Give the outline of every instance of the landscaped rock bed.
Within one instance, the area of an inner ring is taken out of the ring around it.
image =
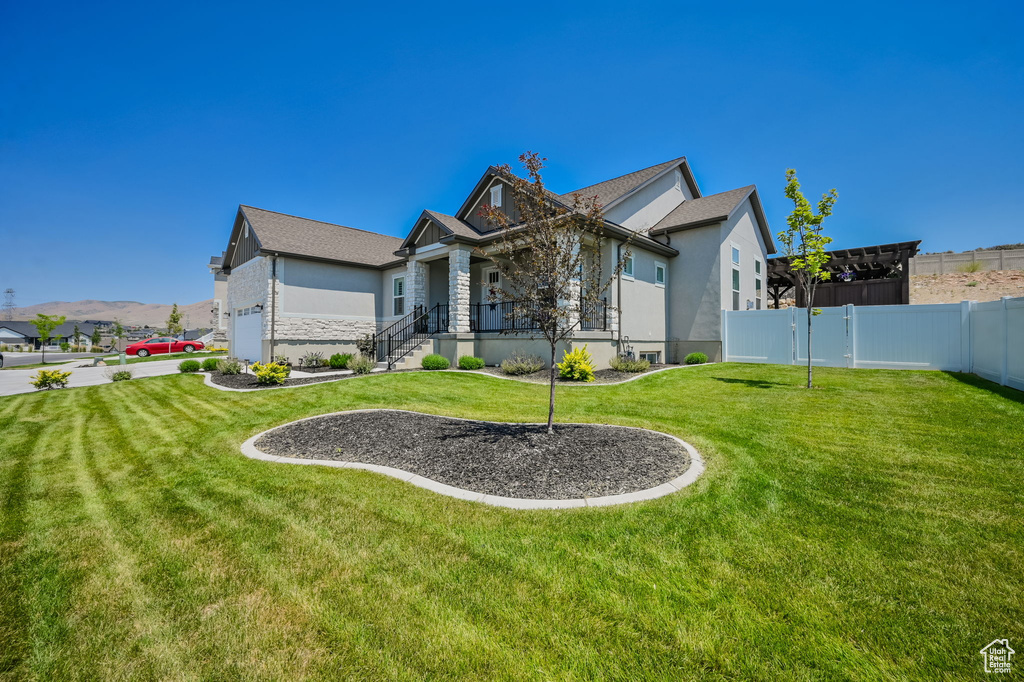
[[[559,379],[556,368],[556,382],[565,385],[586,385],[619,383],[656,370],[677,365],[653,364],[645,372],[627,373],[608,368],[595,370],[595,382],[583,382]],[[508,375],[499,367],[486,367],[479,371],[497,376],[519,380],[531,383],[537,383],[548,384],[550,380],[549,372],[547,368],[537,372],[525,375]]]
[[[556,424],[554,434],[546,434],[546,426],[462,420],[393,410],[377,410],[325,416],[292,423],[269,432],[255,441],[255,447],[266,454],[293,458],[351,461],[392,467],[459,488],[497,496],[533,499],[574,499],[618,494],[650,489],[683,474],[690,467],[690,457],[682,445],[671,437],[648,430],[585,424]]]
[[[213,383],[223,387],[238,389],[266,389],[279,388],[283,385],[274,384],[270,385],[258,383],[255,375],[245,373],[234,375],[225,375],[218,372],[212,372],[209,377]],[[291,386],[342,380],[358,375],[348,374],[346,375],[331,375],[286,379],[284,386]]]

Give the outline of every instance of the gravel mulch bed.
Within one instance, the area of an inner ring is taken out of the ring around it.
[[[595,382],[580,382],[560,379],[556,375],[556,382],[568,385],[587,385],[619,383],[655,370],[676,365],[658,364],[652,364],[647,371],[634,373],[620,372],[610,368],[595,370]],[[549,380],[549,370],[545,369],[528,375],[508,375],[499,367],[486,367],[479,371],[497,376],[519,380],[527,382],[547,384]]]
[[[677,441],[663,434],[645,430],[585,424],[556,424],[554,435],[546,434],[546,426],[462,420],[390,410],[376,410],[315,418],[283,426],[260,437],[254,445],[261,451],[275,456],[360,462],[402,469],[451,486],[491,495],[530,499],[574,499],[640,491],[660,485],[684,473],[690,466],[689,454]]]
[[[225,375],[214,371],[210,376],[213,383],[227,388],[244,389],[265,389],[278,388],[282,385],[265,385],[257,383],[256,376],[249,374]],[[348,375],[332,375],[315,377],[291,378],[286,380],[283,386],[289,386],[343,380],[357,375],[350,374]]]

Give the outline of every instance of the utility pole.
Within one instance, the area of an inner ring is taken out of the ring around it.
[[[15,301],[15,290],[12,288],[7,288],[4,292],[4,302],[2,308],[2,316],[5,321],[13,321],[14,317],[14,312],[16,308]]]

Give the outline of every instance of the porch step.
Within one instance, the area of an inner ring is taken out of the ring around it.
[[[401,358],[395,361],[392,369],[410,369],[420,367],[423,357],[430,354],[433,350],[432,338],[428,338],[423,341],[413,350]],[[377,366],[383,369],[387,368],[387,362],[378,362]]]

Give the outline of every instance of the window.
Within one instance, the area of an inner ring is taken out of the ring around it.
[[[666,268],[665,264],[656,262],[655,265],[655,283],[656,285],[664,287],[666,283]]]
[[[623,275],[631,280],[634,276],[634,260],[632,254],[625,259],[623,266]]]
[[[762,309],[762,264],[760,260],[755,260],[755,308],[759,310]]]
[[[490,187],[490,205],[493,207],[502,207],[502,186],[500,183]]]
[[[404,315],[405,305],[404,307],[405,295],[405,276],[395,276],[393,279],[393,316],[400,316]]]
[[[732,310],[740,310],[740,270],[734,267],[732,270]]]
[[[660,357],[660,352],[653,351],[651,352],[642,352],[638,353],[639,359],[646,360],[652,364],[658,364]]]
[[[740,265],[740,251],[738,247],[732,245],[732,263],[736,265]]]

